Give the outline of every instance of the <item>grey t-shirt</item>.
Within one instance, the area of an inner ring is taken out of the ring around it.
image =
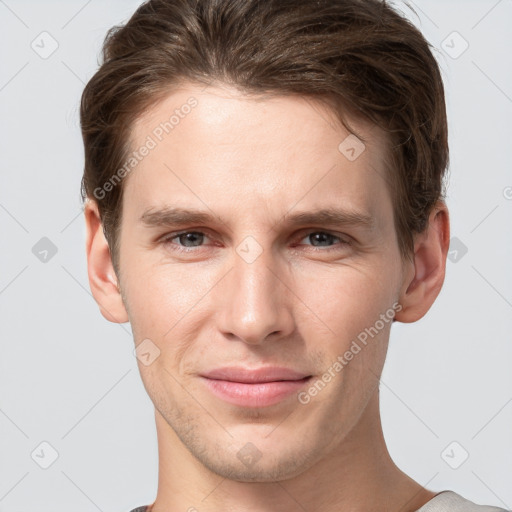
[[[442,491],[415,512],[512,512],[501,508],[491,506],[479,505],[467,500],[458,494],[452,491]],[[132,510],[131,512],[146,512],[148,506],[143,506]]]
[[[504,509],[492,506],[480,505],[474,503],[464,498],[458,494],[452,491],[444,491],[439,493],[433,498],[419,509],[415,512],[511,512]]]

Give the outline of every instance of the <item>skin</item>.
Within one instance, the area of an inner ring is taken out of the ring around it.
[[[133,148],[140,147],[153,129],[192,96],[199,102],[125,179],[120,245],[119,275],[115,274],[94,200],[85,205],[88,272],[91,289],[104,317],[113,322],[131,322],[136,345],[149,338],[161,353],[149,366],[138,361],[141,378],[154,405],[159,449],[159,485],[152,512],[181,511],[220,512],[325,511],[415,511],[435,496],[403,473],[393,462],[387,450],[381,427],[378,382],[386,357],[391,321],[307,404],[301,404],[295,394],[269,407],[250,408],[232,405],[211,394],[198,374],[218,367],[236,365],[251,368],[272,365],[288,367],[319,378],[362,332],[395,304],[400,304],[394,320],[414,323],[426,313],[442,288],[449,237],[448,208],[440,201],[430,215],[428,228],[416,237],[411,260],[401,259],[394,227],[392,201],[385,177],[386,139],[376,127],[357,119],[349,119],[366,142],[365,150],[351,162],[337,148],[348,134],[324,105],[299,96],[252,97],[222,85],[205,88],[186,82],[138,120],[133,129]],[[287,226],[288,215],[329,206],[360,212],[374,219],[371,227],[349,224]],[[215,222],[147,227],[139,220],[144,210],[166,205],[200,209],[216,216]],[[262,253],[250,264],[235,250],[248,235],[256,239]],[[251,465],[243,464],[237,454],[248,442],[255,446],[261,458]],[[188,231],[203,233],[191,241],[173,234]],[[163,235],[175,235],[163,243]]]

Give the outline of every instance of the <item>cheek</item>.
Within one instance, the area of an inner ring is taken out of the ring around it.
[[[320,379],[324,377],[329,380],[329,392],[321,395],[318,400],[334,400],[333,405],[343,402],[347,410],[353,407],[354,411],[369,398],[378,382],[376,376],[380,375],[385,361],[392,319],[396,311],[393,307],[395,294],[392,269],[386,274],[381,273],[377,265],[369,265],[366,269],[362,267],[354,268],[339,268],[331,272],[318,282],[315,292],[305,295],[309,288],[304,287],[299,295],[308,297],[307,304],[310,310],[315,311],[315,316],[305,309],[301,323],[309,354],[314,354],[321,363],[316,368],[325,373]]]
[[[125,293],[127,297],[132,323],[137,325],[139,329],[147,329],[158,332],[162,336],[180,322],[201,298],[205,296],[210,288],[208,273],[199,271],[190,272],[182,269],[177,265],[134,265],[130,267],[130,274],[125,281]]]
[[[151,342],[149,345],[158,356],[150,365],[146,366],[139,361],[139,370],[146,386],[154,379],[158,381],[162,379],[162,372],[179,369],[180,373],[190,357],[185,357],[187,352],[192,352],[194,361],[198,358],[197,345],[198,334],[213,312],[215,306],[210,303],[208,293],[219,279],[218,272],[207,269],[199,270],[191,266],[167,265],[150,264],[142,265],[134,261],[124,284],[128,309],[134,340],[137,346],[148,338]],[[165,380],[171,377],[164,375]]]
[[[306,273],[295,281],[297,288],[297,296],[304,300],[302,319],[305,329],[309,329],[307,338],[315,339],[315,332],[325,335],[330,344],[339,350],[343,348],[343,344],[348,344],[366,329],[372,327],[379,319],[381,314],[385,314],[392,307],[397,295],[395,279],[392,268],[387,268],[387,273],[383,272],[378,262],[372,262],[364,266],[345,266],[323,272],[317,269],[307,274],[316,278],[305,277]],[[387,331],[379,322],[380,331]],[[388,328],[391,321],[384,323]],[[393,313],[389,311],[388,316]]]

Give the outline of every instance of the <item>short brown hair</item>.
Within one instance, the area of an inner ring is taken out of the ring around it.
[[[95,197],[116,273],[118,269],[123,181],[98,200],[95,194],[123,164],[131,150],[130,136],[135,121],[148,109],[169,94],[175,86],[184,81],[200,84],[220,83],[235,87],[247,94],[298,94],[324,101],[331,106],[344,126],[348,126],[343,114],[347,110],[373,122],[388,134],[391,168],[388,179],[394,204],[394,219],[399,247],[403,256],[409,258],[413,250],[413,236],[426,228],[429,214],[437,201],[443,198],[443,178],[448,162],[447,120],[443,85],[439,68],[430,45],[415,26],[383,0],[149,0],[140,6],[126,24],[112,27],[104,40],[101,66],[85,87],[81,100],[80,116],[85,152],[85,164],[81,190],[82,200]]]

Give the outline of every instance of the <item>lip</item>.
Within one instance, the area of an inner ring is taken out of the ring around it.
[[[313,376],[282,367],[266,367],[255,369],[246,369],[239,367],[225,367],[213,370],[200,376],[212,394],[229,403],[244,407],[264,407],[276,404],[300,390]]]
[[[200,375],[210,379],[221,380],[244,383],[260,383],[280,381],[294,381],[302,379],[311,375],[298,372],[294,370],[283,367],[262,367],[254,369],[249,369],[241,367],[221,367]]]

